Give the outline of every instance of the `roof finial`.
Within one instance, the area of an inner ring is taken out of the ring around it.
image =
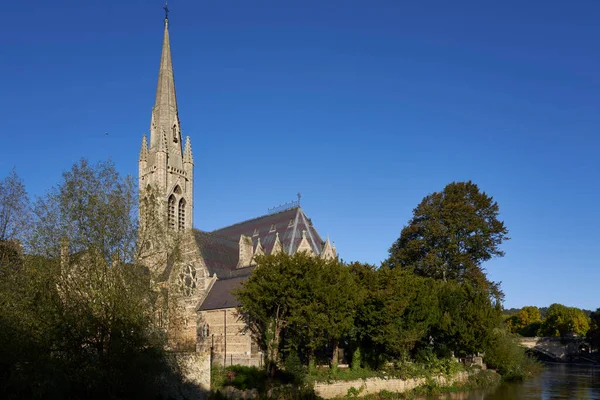
[[[298,202],[298,206],[300,206],[300,201],[302,196],[300,192],[298,193],[297,194]]]
[[[166,0],[165,2],[165,6],[163,8],[165,11],[165,20],[168,20],[168,16],[170,9],[169,11],[168,5],[168,1]]]

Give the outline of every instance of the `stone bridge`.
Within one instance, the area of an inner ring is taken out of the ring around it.
[[[584,358],[589,352],[589,345],[584,338],[569,338],[547,337],[524,337],[520,339],[521,345],[531,350],[542,354],[550,358],[555,361],[566,362],[571,361],[575,358]]]

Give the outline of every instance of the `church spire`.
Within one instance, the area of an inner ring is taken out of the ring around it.
[[[158,146],[164,132],[167,137],[173,137],[172,142],[177,144],[181,154],[181,143],[178,112],[173,69],[170,45],[169,30],[168,8],[165,5],[166,17],[164,20],[164,32],[159,74],[155,102],[153,109],[151,132],[150,148]]]
[[[191,144],[188,138],[184,155],[181,130],[179,121],[169,34],[169,19],[168,8],[165,4],[164,33],[155,102],[152,109],[149,146],[146,139],[142,137],[142,148],[140,152],[139,167],[139,189],[145,189],[150,185],[154,187],[162,205],[157,212],[164,220],[169,222],[167,226],[179,232],[193,228],[193,162]]]

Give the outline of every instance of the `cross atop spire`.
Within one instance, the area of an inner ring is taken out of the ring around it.
[[[165,6],[163,8],[165,12],[165,20],[168,20],[168,15],[170,11],[168,7],[168,3],[169,2],[165,1]]]

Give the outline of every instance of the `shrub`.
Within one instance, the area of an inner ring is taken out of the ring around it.
[[[515,336],[503,330],[496,330],[486,351],[485,358],[485,362],[492,368],[496,369],[502,376],[506,380],[520,380],[535,373],[539,368],[539,364],[525,353],[525,349],[521,346]]]
[[[360,348],[356,348],[352,355],[351,366],[352,371],[357,371],[361,369],[361,364],[362,362]]]

